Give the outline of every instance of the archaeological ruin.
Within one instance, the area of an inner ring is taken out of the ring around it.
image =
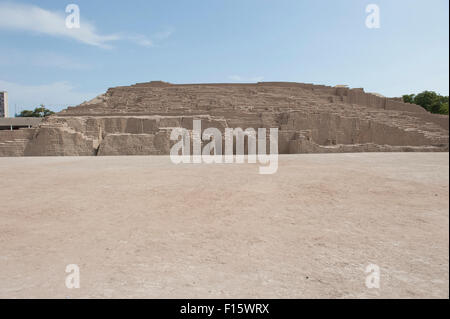
[[[109,89],[104,95],[75,107],[71,107],[45,119],[36,126],[11,130],[0,130],[0,156],[96,156],[119,155],[168,155],[171,147],[170,132],[175,127],[192,128],[193,119],[201,119],[203,130],[209,127],[224,128],[278,128],[279,154],[349,152],[449,151],[449,116],[430,114],[420,106],[402,103],[401,99],[383,97],[377,94],[366,93],[363,89],[351,89],[344,86],[333,87],[320,85],[280,82],[265,82],[253,84],[173,84],[156,81]]]

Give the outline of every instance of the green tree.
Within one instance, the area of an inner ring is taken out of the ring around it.
[[[403,95],[403,97],[402,97],[404,102],[406,103],[410,103],[413,104],[414,102],[414,100],[415,94],[411,94],[409,95]]]
[[[54,114],[54,112],[46,108],[45,107],[42,103],[40,106],[40,107],[35,108],[34,111],[28,110],[24,110],[17,116],[20,117],[45,117]]]
[[[34,115],[33,111],[28,110],[24,110],[17,116],[20,117],[34,117]]]
[[[403,95],[403,101],[406,103],[411,103],[416,104],[421,106],[431,113],[442,114],[448,114],[448,110],[449,96],[442,96],[432,91],[424,91],[416,95],[414,94],[407,95]]]
[[[441,106],[440,113],[443,114],[447,114],[448,116],[449,112],[449,103],[448,101],[444,103]]]

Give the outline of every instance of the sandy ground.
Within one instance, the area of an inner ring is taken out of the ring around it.
[[[132,297],[155,298],[318,298],[388,298],[449,297],[449,153],[375,153],[280,156],[279,172],[274,175],[259,175],[256,164],[210,165],[172,164],[168,157],[48,158],[0,158],[0,298],[75,298],[86,297],[107,298]],[[77,264],[80,269],[81,289],[66,289],[66,268],[67,264]],[[380,289],[367,289],[365,267],[373,263],[380,267]]]

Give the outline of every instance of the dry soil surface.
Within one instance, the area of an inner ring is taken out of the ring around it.
[[[364,154],[289,155],[280,157],[278,173],[271,175],[259,175],[257,164],[174,165],[168,157],[0,158],[0,298],[79,298],[84,297],[107,298],[132,297],[155,298],[319,298],[388,298],[449,297],[449,153],[373,153]],[[80,289],[68,289],[65,284],[67,264],[77,264],[80,270]],[[380,270],[380,288],[367,289],[365,269],[370,264],[378,265]]]

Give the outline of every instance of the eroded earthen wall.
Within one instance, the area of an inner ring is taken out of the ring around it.
[[[193,119],[202,119],[202,128],[215,127],[222,132],[227,128],[244,128],[277,127],[279,131],[279,153],[386,151],[448,151],[448,116],[431,114],[419,106],[365,92],[361,89],[286,82],[266,82],[254,84],[203,84],[175,85],[163,82],[151,82],[109,89],[105,94],[79,106],[70,108],[45,120],[39,127],[14,131],[0,131],[0,156],[52,156],[131,155],[168,155],[173,142],[169,139],[171,128],[182,127],[192,131]]]

